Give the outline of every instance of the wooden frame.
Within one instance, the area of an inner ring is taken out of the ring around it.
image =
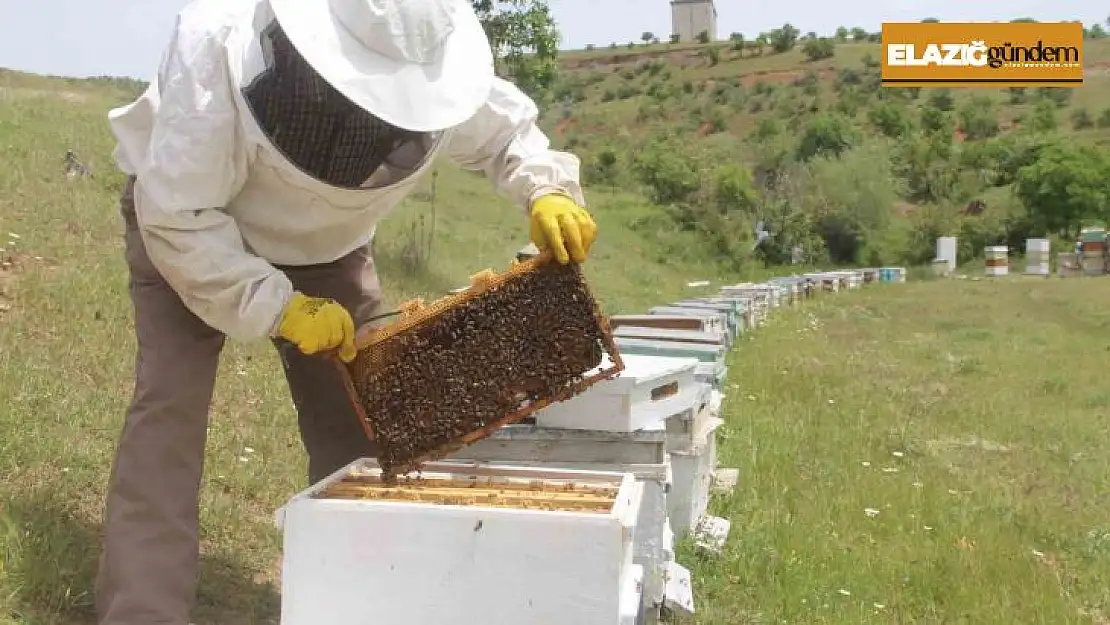
[[[456,307],[480,297],[504,284],[531,272],[554,259],[549,251],[538,256],[512,264],[508,270],[498,273],[488,270],[472,276],[470,287],[425,305],[421,300],[411,300],[402,306],[399,320],[380,327],[364,327],[357,332],[355,344],[359,354],[395,336],[412,330]],[[591,294],[590,303],[603,347],[611,363],[608,367],[603,366],[595,373],[571,383],[552,396],[524,402],[518,409],[482,427],[393,467],[393,472],[399,474],[411,471],[425,463],[441,458],[470,444],[487,437],[500,428],[518,422],[551,403],[565,400],[580,393],[597,382],[617,376],[625,368],[607,320],[596,301]],[[375,442],[376,436],[371,421],[362,406],[352,376],[352,366],[344,363],[333,355],[332,358],[339,371],[348,397],[368,439]],[[589,290],[579,267],[574,267],[584,290],[589,295]]]

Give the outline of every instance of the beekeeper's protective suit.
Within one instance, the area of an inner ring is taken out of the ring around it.
[[[347,403],[334,366],[311,354],[336,348],[342,359],[354,357],[353,333],[379,309],[379,286],[368,248],[376,223],[403,199],[441,153],[468,169],[481,171],[529,216],[531,238],[539,247],[552,249],[561,260],[583,261],[596,234],[579,186],[579,160],[554,150],[536,125],[537,106],[512,85],[494,76],[489,42],[467,0],[194,0],[181,12],[155,81],[139,100],[110,114],[118,165],[129,177],[121,202],[138,343],[135,393],[122,433],[107,497],[105,548],[97,583],[99,625],[185,625],[194,599],[198,557],[198,500],[209,406],[224,337],[276,339],[299,417],[300,432],[309,456],[309,480],[317,481],[357,457],[376,455]]]

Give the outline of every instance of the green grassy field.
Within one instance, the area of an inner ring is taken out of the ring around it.
[[[730,500],[716,502],[716,513],[731,518],[734,531],[723,557],[703,561],[686,549],[684,561],[694,563],[699,623],[1105,623],[1110,607],[1110,528],[1105,519],[1109,470],[1102,451],[1110,399],[1101,370],[1108,351],[1105,294],[1096,280],[1007,282],[935,281],[880,287],[829,297],[781,313],[732,354],[721,465],[742,467],[741,486]],[[105,114],[123,95],[104,87],[0,74],[0,282],[0,624],[9,625],[79,624],[89,622],[103,492],[115,440],[131,390],[134,348],[116,202],[120,177],[112,170]],[[274,509],[303,486],[304,462],[291,405],[276,358],[268,344],[232,345],[225,351],[213,409],[202,504],[203,570],[197,624],[238,625],[276,622],[280,536],[271,523]],[[377,254],[390,300],[439,296],[485,267],[502,268],[527,238],[524,219],[480,179],[444,166],[435,185],[406,203],[380,230]],[[588,196],[602,232],[587,272],[608,313],[637,312],[684,295],[688,280],[755,277],[725,274],[693,236],[656,219],[652,208],[635,194],[592,190]],[[94,168],[95,179],[66,182],[61,157],[71,147]],[[416,263],[414,225],[435,214],[431,253]]]
[[[1110,493],[1105,486],[1110,470],[1103,447],[1110,432],[1110,396],[1103,367],[1110,349],[1110,320],[1102,312],[1110,301],[1099,279],[1049,280],[1014,277],[997,281],[939,280],[866,288],[782,312],[732,355],[721,466],[741,467],[741,484],[731,499],[715,502],[716,514],[732,519],[732,536],[722,557],[697,561],[695,587],[700,602],[697,622],[732,625],[761,623],[856,624],[862,623],[1105,624],[1110,616]]]

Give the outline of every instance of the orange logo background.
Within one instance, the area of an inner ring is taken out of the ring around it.
[[[1050,86],[1061,87],[1080,87],[1083,81],[1083,25],[1078,23],[1045,23],[974,22],[970,23],[883,23],[882,28],[882,50],[881,71],[884,86],[964,87]]]

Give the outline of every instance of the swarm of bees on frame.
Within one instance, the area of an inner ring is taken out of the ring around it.
[[[612,358],[615,348],[577,265],[547,262],[509,278],[482,293],[364,349],[348,367],[354,394],[371,426],[379,450],[378,463],[386,477],[417,469],[420,464],[462,446],[470,434],[526,411],[538,401],[566,399],[587,372],[599,366],[607,350]]]

